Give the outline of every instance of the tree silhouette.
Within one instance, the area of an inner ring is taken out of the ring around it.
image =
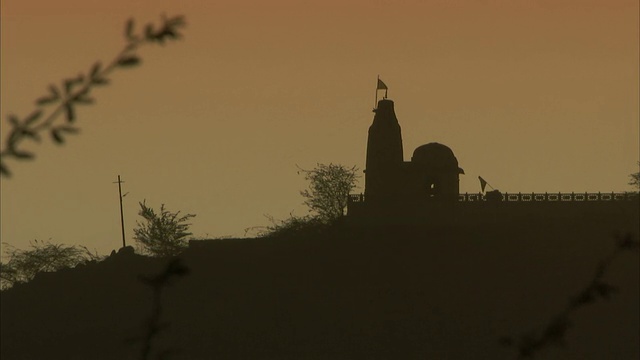
[[[309,188],[300,192],[305,199],[304,204],[308,206],[311,211],[316,212],[319,219],[326,222],[336,219],[345,215],[345,210],[347,205],[349,193],[355,186],[357,177],[356,173],[357,169],[355,166],[349,168],[342,165],[329,163],[328,165],[319,163],[314,169],[310,170],[299,168],[305,175],[305,179],[309,181]]]
[[[134,238],[140,245],[143,252],[159,257],[168,257],[178,255],[188,246],[187,237],[193,234],[187,231],[191,224],[185,223],[191,218],[197,216],[193,214],[187,214],[181,217],[179,211],[174,213],[166,210],[164,204],[161,205],[159,213],[157,213],[144,202],[139,203],[140,207],[139,215],[143,217],[144,221],[137,223],[137,228],[134,229]]]
[[[76,106],[93,104],[94,99],[91,95],[91,90],[95,87],[103,86],[109,83],[109,76],[114,70],[132,67],[141,64],[141,58],[136,54],[136,50],[145,44],[156,43],[164,44],[166,41],[181,38],[178,29],[185,26],[184,18],[180,16],[169,18],[162,16],[162,24],[158,27],[148,23],[144,28],[144,32],[140,34],[134,34],[134,19],[128,20],[125,29],[125,36],[127,43],[114,59],[105,66],[99,61],[93,64],[88,72],[63,80],[60,85],[51,84],[48,88],[48,94],[35,100],[36,109],[22,119],[16,115],[8,114],[7,119],[11,128],[7,133],[6,139],[0,148],[0,174],[5,177],[12,175],[5,161],[11,158],[18,160],[29,160],[35,158],[34,154],[21,148],[22,141],[29,139],[40,143],[42,132],[48,132],[55,144],[63,144],[67,135],[79,133],[79,128],[74,125],[77,118]],[[64,114],[64,120],[58,121],[61,114]],[[49,107],[48,113],[44,110]]]

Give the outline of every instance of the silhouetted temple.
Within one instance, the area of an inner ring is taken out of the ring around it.
[[[430,143],[416,148],[410,162],[404,162],[401,129],[395,114],[393,101],[387,99],[379,100],[372,125],[369,127],[365,176],[365,196],[369,204],[386,204],[397,202],[404,204],[411,202],[430,200],[457,200],[459,193],[459,175],[464,173],[451,149],[444,145],[437,143]]]
[[[461,194],[459,190],[459,176],[464,173],[452,149],[435,141],[415,148],[410,161],[404,161],[401,128],[395,113],[393,101],[386,98],[378,102],[372,125],[369,127],[367,144],[364,194],[350,195],[348,206],[348,214],[351,218],[388,219],[413,222],[417,219],[433,222],[450,221],[467,224],[474,219],[482,221],[493,220],[504,220],[516,217],[551,217],[562,218],[619,217],[628,219],[630,214],[638,214],[638,193],[501,193],[497,191],[485,193]]]

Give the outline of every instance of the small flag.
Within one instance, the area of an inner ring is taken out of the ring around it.
[[[487,181],[483,179],[483,178],[479,176],[478,178],[480,182],[481,186],[481,190],[484,194],[485,191],[485,188],[488,183],[487,182]]]
[[[377,86],[377,90],[387,90],[388,88],[384,82],[382,80],[378,79]]]

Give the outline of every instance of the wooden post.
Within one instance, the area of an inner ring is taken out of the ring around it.
[[[121,184],[125,181],[121,181],[120,175],[118,175],[118,181],[113,183],[118,183],[119,197],[120,210],[121,226],[122,241],[123,247],[126,247],[125,234],[124,221],[123,212],[122,197]]]

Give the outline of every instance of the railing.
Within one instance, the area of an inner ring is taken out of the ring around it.
[[[501,194],[501,201],[510,202],[565,202],[620,201],[625,201],[639,198],[637,193],[587,193],[507,193]],[[459,201],[464,202],[490,201],[494,199],[487,199],[486,194],[472,194],[466,193],[464,194],[459,194]]]
[[[639,198],[639,194],[632,192],[617,193],[613,192],[609,193],[570,193],[509,193],[497,194],[502,198],[488,199],[486,194],[478,193],[469,193],[459,194],[458,202],[477,202],[492,201],[515,202],[583,202],[606,201],[627,201]],[[349,194],[349,203],[363,203],[365,200],[364,194]]]

